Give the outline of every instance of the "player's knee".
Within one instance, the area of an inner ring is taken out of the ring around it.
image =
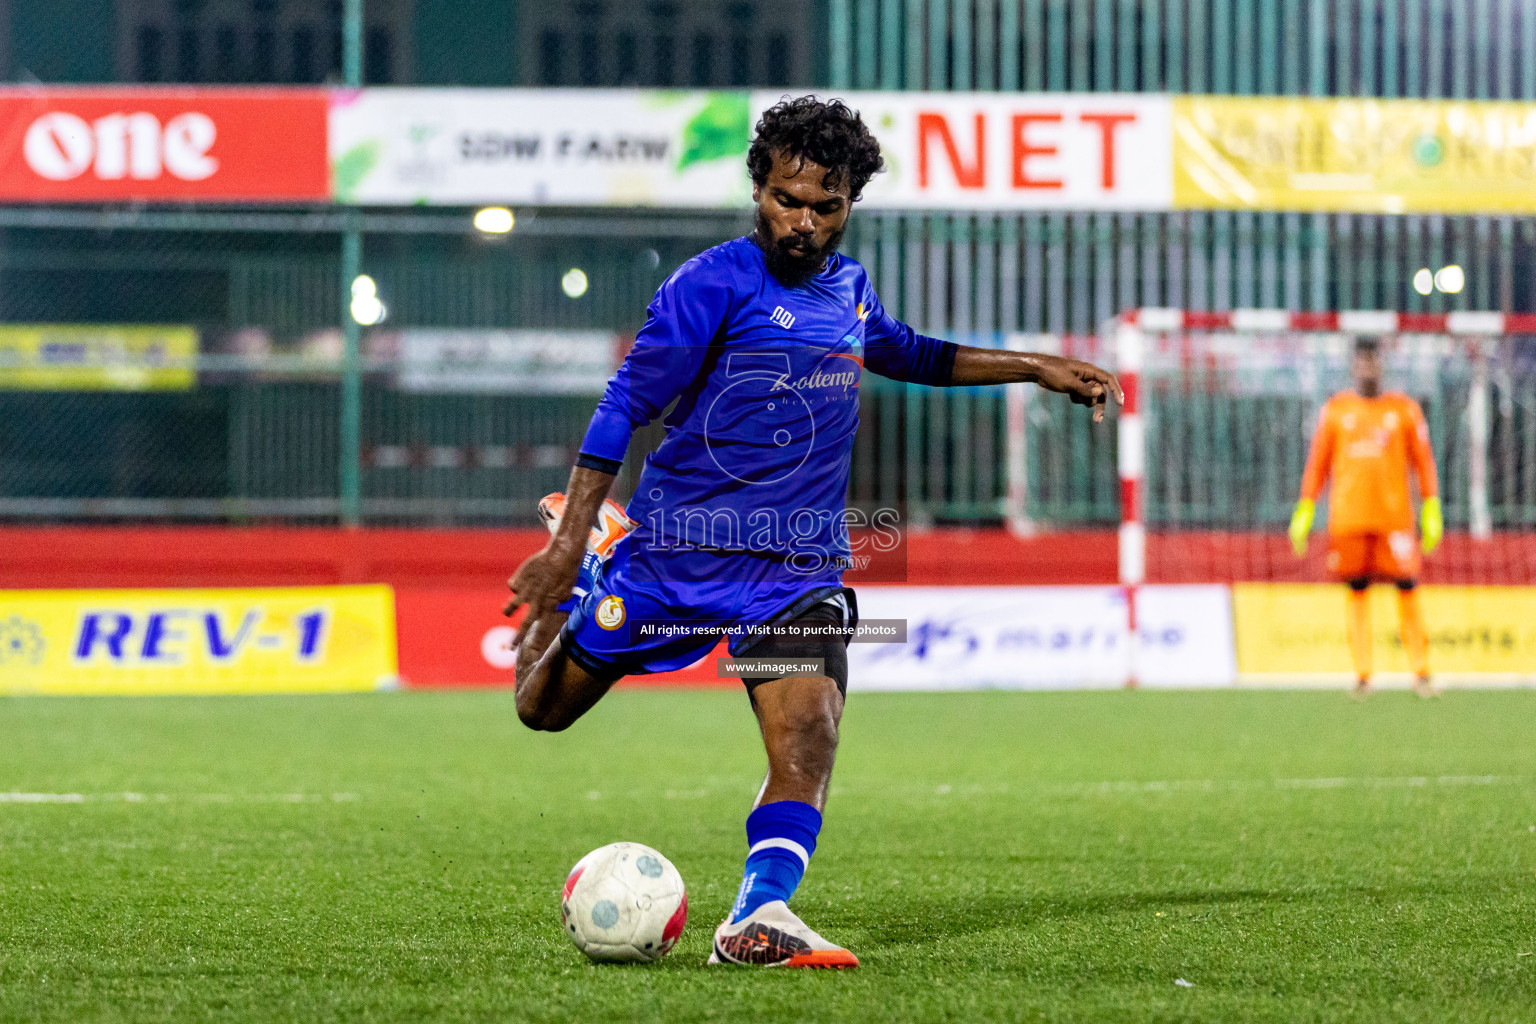
[[[525,726],[536,731],[559,731],[554,726],[553,716],[548,708],[540,706],[530,689],[519,687],[516,703],[518,717]]]
[[[1367,590],[1370,585],[1370,579],[1367,577],[1356,577],[1346,581],[1349,588],[1353,591],[1359,592]]]
[[[518,716],[524,725],[536,731],[560,731],[572,724],[572,720],[565,720],[558,708],[548,697],[548,666],[534,666],[525,673],[520,673],[517,681],[515,702]]]

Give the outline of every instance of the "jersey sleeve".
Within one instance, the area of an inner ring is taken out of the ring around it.
[[[729,313],[732,293],[729,278],[710,261],[691,260],[662,284],[647,309],[648,315],[630,351],[604,391],[581,445],[577,465],[612,474],[619,470],[634,431],[657,417],[697,376],[709,348]]]
[[[1426,420],[1418,403],[1410,398],[1405,398],[1408,426],[1407,450],[1410,462],[1418,477],[1420,494],[1425,498],[1438,496],[1438,476],[1429,439],[1429,433]]]
[[[865,287],[863,303],[867,309],[865,340],[865,367],[880,375],[896,380],[933,386],[948,386],[951,382],[953,365],[958,347],[955,343],[919,334],[909,326],[893,318],[886,312],[871,288]]]
[[[1312,440],[1303,474],[1300,498],[1316,502],[1328,478],[1336,442],[1336,427],[1333,414],[1333,403],[1325,404],[1319,415],[1318,424]]]

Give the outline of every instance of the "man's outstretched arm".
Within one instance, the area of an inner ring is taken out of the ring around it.
[[[953,386],[984,385],[1014,383],[1034,383],[1051,391],[1069,395],[1074,403],[1093,407],[1093,422],[1102,421],[1106,404],[1111,397],[1122,406],[1124,402],[1123,390],[1113,374],[1087,362],[1051,355],[957,346],[949,383]]]
[[[1087,363],[1057,356],[971,347],[923,335],[889,315],[872,292],[868,292],[865,366],[871,371],[893,379],[932,386],[961,386],[1018,383],[1034,383],[1052,391],[1069,395],[1075,403],[1094,407],[1094,422],[1101,422],[1109,397],[1123,405],[1125,395],[1113,374]]]

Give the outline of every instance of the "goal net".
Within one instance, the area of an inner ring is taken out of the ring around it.
[[[1380,339],[1385,367],[1384,390],[1402,391],[1420,403],[1428,423],[1445,512],[1446,540],[1423,567],[1428,583],[1525,584],[1536,582],[1536,348],[1536,316],[1487,313],[1405,314],[1376,312],[1292,313],[1257,309],[1212,313],[1142,308],[1110,321],[1100,339],[1106,355],[1112,353],[1129,395],[1118,433],[1121,500],[1120,566],[1123,583],[1310,581],[1323,579],[1325,504],[1321,502],[1308,557],[1294,557],[1286,533],[1319,411],[1330,395],[1352,387],[1352,340],[1363,335]]]

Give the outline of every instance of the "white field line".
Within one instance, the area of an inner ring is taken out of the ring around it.
[[[1284,778],[1265,780],[1228,780],[1202,779],[1045,783],[1015,787],[963,785],[956,787],[946,784],[935,787],[934,795],[1005,792],[1012,788],[1068,795],[1209,792],[1313,790],[1490,786],[1528,784],[1536,781],[1528,777],[1492,775],[1442,775],[1436,776]]]
[[[43,804],[126,803],[286,803],[300,804],[353,802],[358,799],[358,794],[341,792],[326,794],[289,793],[285,794],[234,793],[150,794],[131,792],[90,794],[72,793],[17,792],[0,792],[0,804]]]
[[[897,789],[907,793],[920,792],[936,797],[964,798],[989,795],[1014,794],[1018,795],[1041,794],[1070,796],[1155,794],[1160,793],[1220,793],[1360,789],[1412,789],[1416,788],[1536,785],[1536,777],[1501,775],[1441,775],[1437,776],[1280,778],[1276,779],[1206,779],[1081,781],[1069,782],[1027,781],[1016,783],[911,783],[895,786],[882,786],[880,792],[888,794]],[[866,792],[863,788],[834,783],[830,794],[835,797]]]
[[[1089,783],[1073,783],[1051,788],[1056,791],[1074,793],[1204,792],[1262,789],[1275,790],[1311,790],[1485,786],[1518,784],[1529,781],[1523,777],[1490,775],[1472,776],[1436,776],[1283,778],[1268,780],[1158,780],[1138,782],[1128,781]]]

